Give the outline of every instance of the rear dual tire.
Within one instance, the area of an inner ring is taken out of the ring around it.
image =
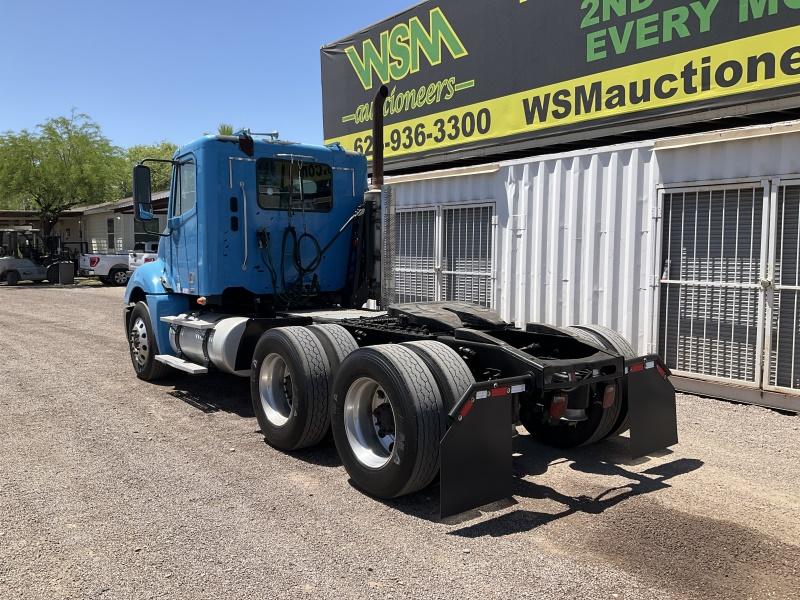
[[[439,443],[446,426],[441,392],[431,371],[417,354],[402,345],[383,345],[359,349],[345,360],[336,378],[331,415],[332,432],[338,452],[347,471],[356,486],[372,496],[388,499],[410,494],[429,485],[437,474],[439,463]]]
[[[291,451],[315,445],[323,439],[330,428],[339,455],[354,485],[374,497],[385,499],[397,498],[425,488],[437,477],[439,469],[439,445],[448,425],[447,413],[474,382],[473,376],[460,356],[447,345],[430,341],[359,348],[350,333],[338,324],[273,329],[263,335],[256,348],[251,368],[251,394],[255,413],[267,442],[280,450]]]
[[[251,366],[251,395],[254,411],[266,441],[272,446],[283,451],[293,451],[313,446],[319,443],[327,434],[330,422],[329,405],[331,378],[331,366],[324,347],[315,335],[305,327],[285,327],[270,330],[262,336],[256,347]]]
[[[413,493],[430,485],[438,474],[440,442],[448,426],[447,413],[474,382],[474,378],[464,362],[454,350],[440,342],[427,341],[363,348],[352,354],[344,361],[336,378],[331,413],[331,425],[337,449],[347,471],[356,486],[376,498],[391,499]]]
[[[617,389],[615,402],[609,408],[604,408],[598,403],[591,403],[586,412],[587,420],[579,423],[564,423],[552,424],[530,405],[523,405],[520,409],[520,420],[529,433],[544,444],[560,448],[570,448],[594,444],[606,438],[621,434],[628,429],[628,409],[627,390],[624,384]],[[584,342],[619,354],[626,359],[635,357],[635,352],[629,343],[618,333],[600,325],[584,325],[563,328],[576,338]]]

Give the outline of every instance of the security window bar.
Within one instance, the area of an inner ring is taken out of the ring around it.
[[[675,371],[718,379],[757,383],[762,362],[759,354],[763,331],[762,289],[760,279],[763,250],[764,187],[754,186],[717,189],[710,188],[664,194],[664,230],[662,255],[660,351],[667,365]]]
[[[399,211],[396,216],[395,239],[396,254],[394,271],[397,302],[403,303],[433,301],[437,300],[436,271],[436,210]]]
[[[494,207],[487,205],[402,210],[397,213],[395,230],[396,254],[394,268],[396,302],[445,301],[463,301],[491,307],[493,300],[493,258],[494,238],[493,223]]]

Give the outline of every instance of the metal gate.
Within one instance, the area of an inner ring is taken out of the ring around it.
[[[464,206],[398,210],[396,215],[395,238],[395,261],[394,274],[397,302],[438,301],[464,301],[491,307],[493,302],[494,266],[494,205],[481,204]]]
[[[798,314],[800,295],[800,184],[774,182],[772,186],[771,207],[771,229],[769,257],[770,272],[765,282],[767,297],[767,321],[770,325],[767,331],[766,347],[770,349],[766,358],[766,371],[768,375],[766,388],[778,391],[800,391],[800,356],[798,352],[799,332]]]
[[[676,375],[775,391],[800,390],[800,371],[798,347],[798,310],[800,301],[800,186],[773,182],[670,190],[663,193],[663,234],[659,352]]]

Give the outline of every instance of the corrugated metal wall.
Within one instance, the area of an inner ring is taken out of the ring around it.
[[[439,205],[461,205],[494,203],[496,218],[494,249],[495,290],[494,305],[505,319],[521,325],[530,322],[559,324],[598,323],[619,330],[642,352],[648,351],[653,341],[652,315],[655,236],[653,213],[656,201],[657,169],[651,143],[615,147],[602,151],[583,152],[504,163],[477,175],[464,174],[417,181],[391,181],[398,209]]]

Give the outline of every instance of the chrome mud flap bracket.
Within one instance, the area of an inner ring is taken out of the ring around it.
[[[668,379],[670,372],[658,356],[651,355],[626,361],[626,370],[630,427],[630,451],[634,458],[642,457],[657,451],[661,451],[678,443],[675,389]]]
[[[451,424],[440,444],[440,518],[446,518],[512,496],[513,479],[511,426],[512,422],[512,396],[530,389],[530,375],[474,384],[468,389],[449,414]]]

